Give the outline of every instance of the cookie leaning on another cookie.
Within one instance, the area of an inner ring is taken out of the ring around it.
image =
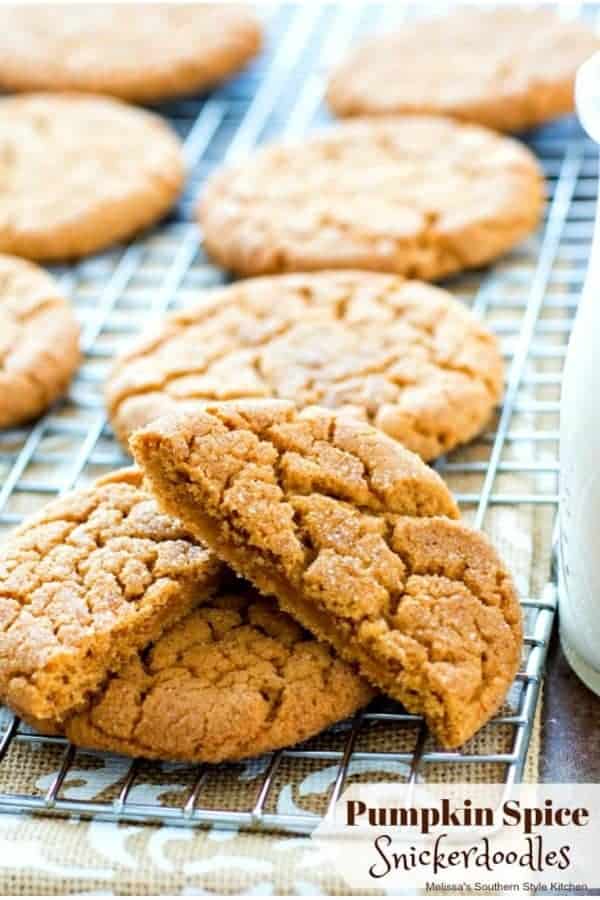
[[[15,257],[0,255],[0,429],[25,422],[46,410],[66,389],[80,362],[79,327],[72,309],[53,278],[36,266]]]
[[[63,260],[92,253],[114,242],[128,238],[160,219],[174,203],[183,185],[184,167],[180,144],[176,136],[160,117],[112,99],[74,94],[32,94],[27,96],[0,98],[0,184],[0,251],[40,261]]]
[[[213,593],[222,567],[213,554],[195,541],[179,522],[159,512],[154,500],[142,489],[140,472],[127,470],[105,477],[87,489],[76,491],[47,505],[40,514],[21,525],[0,549],[0,699],[35,727],[53,733],[67,716],[82,707],[108,676],[193,607]]]
[[[378,270],[429,280],[488,263],[514,246],[537,227],[543,207],[543,175],[533,153],[516,141],[482,128],[438,117],[406,116],[347,122],[295,144],[277,144],[263,149],[235,167],[227,166],[209,179],[198,210],[205,249],[219,264],[242,275],[344,268]]]
[[[492,10],[478,9],[471,6],[448,15],[404,24],[394,33],[373,38],[353,51],[332,76],[327,91],[328,103],[341,116],[385,115],[407,113],[420,113],[449,115],[503,131],[517,131],[540,124],[574,110],[574,81],[577,68],[600,47],[600,38],[581,22],[565,20],[546,10],[508,6]]]
[[[372,699],[374,691],[327,647],[307,634],[294,620],[280,610],[272,598],[260,598],[252,588],[239,582],[228,587],[226,583],[204,604],[166,631],[155,644],[135,656],[118,675],[112,676],[86,709],[66,722],[66,735],[80,746],[143,757],[214,763],[253,756],[300,742],[352,713]]]
[[[189,4],[139,3],[132,5],[104,3],[100,4],[56,4],[6,6],[0,7],[0,85],[5,91],[70,90],[109,94],[128,100],[148,102],[210,87],[242,68],[261,46],[261,28],[252,11],[245,5],[200,3]]]
[[[502,702],[519,666],[522,633],[520,609],[510,576],[484,536],[455,521],[457,508],[442,480],[415,456],[371,426],[317,409],[297,413],[292,404],[273,401],[212,405],[199,413],[167,416],[132,435],[132,451],[161,507],[176,514],[222,558],[264,592],[276,596],[282,607],[312,632],[331,643],[341,656],[357,664],[365,678],[404,704],[409,711],[423,714],[434,735],[447,748],[461,744],[492,716]]]
[[[496,338],[460,303],[442,289],[392,276],[365,272],[333,271],[247,280],[202,295],[197,304],[169,317],[116,362],[105,392],[112,424],[124,445],[132,431],[169,411],[197,409],[201,403],[255,397],[292,399],[299,407],[318,404],[333,409],[344,408],[378,427],[427,460],[471,439],[485,426],[503,388],[503,363]]]

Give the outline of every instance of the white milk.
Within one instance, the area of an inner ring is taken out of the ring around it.
[[[561,644],[571,667],[592,690],[600,695],[600,210],[599,206],[585,285],[569,344],[563,378],[561,402],[560,449],[560,579],[559,604]],[[583,65],[578,74],[576,93],[578,112],[582,123],[592,138],[600,143],[600,53]]]

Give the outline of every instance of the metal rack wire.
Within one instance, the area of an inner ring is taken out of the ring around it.
[[[56,272],[71,295],[81,321],[85,360],[68,396],[32,427],[0,433],[0,536],[53,496],[129,462],[112,437],[102,406],[102,384],[109,361],[149,320],[186,303],[198,288],[218,283],[224,278],[203,256],[193,215],[193,202],[207,173],[218,163],[242,157],[258,143],[276,136],[299,136],[325,117],[322,102],[325,71],[358,35],[415,11],[401,6],[297,4],[269,10],[267,51],[249,72],[207,98],[185,100],[160,107],[183,138],[190,172],[188,189],[170,221],[137,242]],[[436,749],[421,720],[393,704],[380,703],[316,740],[264,757],[242,772],[247,789],[231,808],[210,804],[210,779],[239,779],[239,767],[189,767],[174,799],[148,801],[136,791],[141,778],[159,785],[165,769],[148,776],[146,763],[86,753],[84,757],[115,768],[114,790],[83,799],[68,791],[82,753],[62,738],[38,736],[6,711],[0,717],[0,810],[86,815],[113,821],[163,822],[173,825],[217,825],[310,832],[360,768],[399,766],[404,782],[425,778],[430,767],[461,766],[493,766],[498,779],[510,784],[522,777],[556,605],[556,586],[548,568],[546,576],[533,578],[531,594],[523,600],[527,629],[523,665],[506,706],[485,730],[501,729],[505,739],[501,752],[489,752],[487,744],[476,741],[456,753]],[[596,198],[596,152],[573,121],[566,121],[534,133],[529,140],[546,172],[549,197],[543,232],[492,269],[453,280],[450,287],[501,335],[506,352],[508,384],[495,428],[470,447],[436,464],[455,492],[465,514],[477,527],[488,528],[494,508],[528,511],[547,537],[540,552],[550,558],[549,539],[557,501],[559,385],[566,343],[585,272]],[[294,784],[314,765],[328,767],[327,792],[318,809],[287,808],[278,801],[284,783]],[[2,781],[3,767],[11,754],[28,755],[40,750],[50,755],[49,776],[26,788]],[[397,742],[391,752],[363,740],[380,727]],[[583,8],[583,15],[596,15],[592,7]]]

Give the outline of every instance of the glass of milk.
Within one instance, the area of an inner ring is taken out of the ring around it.
[[[568,348],[562,384],[560,436],[560,501],[559,594],[560,635],[563,650],[573,670],[591,690],[600,696],[600,207],[599,203],[587,274]],[[596,54],[579,69],[576,85],[576,99],[578,115],[585,129],[594,140],[600,143],[600,54]]]

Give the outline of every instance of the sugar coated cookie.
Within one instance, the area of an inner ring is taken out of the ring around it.
[[[0,99],[0,251],[43,261],[62,260],[92,253],[120,240],[125,240],[160,219],[174,203],[183,184],[184,170],[180,144],[174,133],[158,116],[111,99],[72,94],[33,94]]]
[[[146,102],[206,89],[238,71],[258,52],[261,41],[261,26],[247,4],[201,3],[188,4],[145,3],[125,4],[24,4],[0,7],[0,87],[7,91],[82,91],[111,95],[132,101]]]
[[[222,566],[210,551],[193,539],[179,522],[159,511],[154,500],[142,489],[140,473],[129,469],[105,477],[89,488],[75,491],[47,505],[38,516],[22,524],[0,549],[0,699],[41,731],[56,731],[67,716],[85,705],[90,695],[104,683],[105,679],[178,619],[213,592]]]
[[[80,362],[79,339],[79,326],[71,306],[52,277],[36,266],[21,259],[0,254],[0,428],[9,427],[29,420],[46,410],[66,389]]]
[[[511,578],[486,537],[454,520],[458,511],[444,484],[416,457],[371,426],[317,409],[297,413],[293,405],[277,401],[214,405],[199,413],[168,416],[134,434],[131,441],[136,459],[143,467],[154,495],[164,509],[177,513],[193,533],[265,593],[275,595],[283,608],[354,664],[369,681],[425,719],[439,742],[448,748],[460,745],[490,718],[502,702],[519,666],[522,634],[520,608]]]
[[[170,628],[151,647],[139,652],[118,674],[111,677],[89,706],[66,723],[66,733],[72,741],[82,746],[141,757],[215,763],[240,759],[298,743],[354,712],[373,698],[374,690],[326,646],[307,633],[270,598],[261,598],[250,586],[239,583],[234,587],[222,587],[215,596]]]
[[[496,339],[467,309],[444,290],[396,276],[356,271],[325,272],[249,279],[205,294],[192,306],[167,318],[149,335],[118,359],[106,389],[107,403],[115,430],[125,444],[132,431],[171,410],[191,410],[206,402],[255,397],[291,398],[299,407],[316,404],[347,411],[374,424],[428,460],[472,438],[486,424],[503,388],[503,362]]]
[[[353,51],[332,76],[328,89],[328,102],[339,116],[368,116],[407,113],[444,114],[504,131],[517,131],[537,125],[574,110],[574,76],[579,65],[600,48],[600,38],[580,22],[563,20],[547,10],[508,5],[493,9],[463,8],[445,16],[404,24],[394,33],[371,39]]]
[[[527,148],[516,141],[483,128],[439,117],[407,116],[388,119],[360,120],[344,123],[297,143],[268,146],[238,165],[225,167],[209,179],[198,208],[205,249],[222,266],[243,275],[342,268],[378,270],[429,280],[488,263],[513,247],[537,227],[543,207],[543,179],[539,164]]]

